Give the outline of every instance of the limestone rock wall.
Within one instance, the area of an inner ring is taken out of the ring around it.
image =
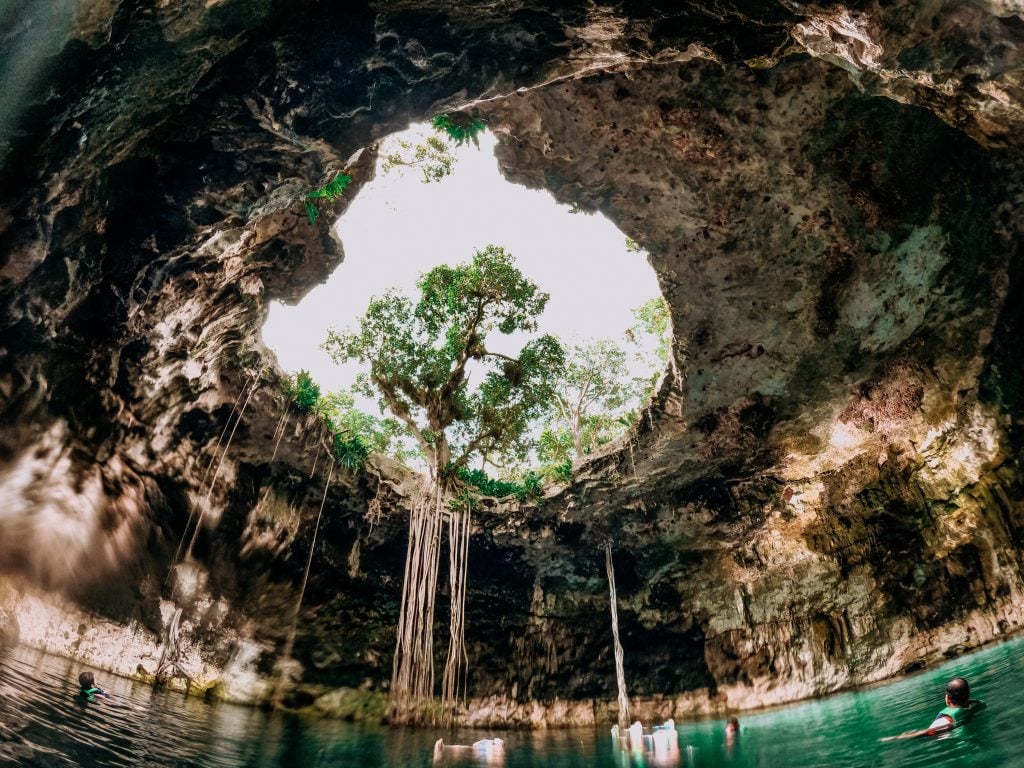
[[[499,158],[508,177],[607,216],[648,251],[672,310],[675,339],[671,371],[631,438],[578,468],[573,485],[533,506],[496,505],[479,518],[471,556],[469,630],[475,722],[559,723],[604,720],[614,691],[601,546],[614,540],[628,678],[639,712],[665,716],[782,702],[888,676],[1020,628],[1021,430],[1020,268],[1022,15],[1011,2],[792,5],[788,3],[448,3],[192,2],[152,5],[114,1],[15,8],[0,65],[5,91],[0,128],[0,611],[2,634],[131,674],[106,657],[95,632],[131,645],[149,673],[166,651],[168,626],[178,620],[192,674],[236,699],[264,697],[290,623],[321,500],[326,513],[296,647],[302,682],[295,704],[336,686],[382,691],[388,680],[404,553],[402,501],[413,481],[383,461],[356,475],[330,471],[321,426],[285,405],[275,361],[258,336],[269,300],[296,301],[343,261],[343,247],[328,227],[307,223],[302,195],[346,169],[355,178],[335,216],[374,174],[374,140],[415,120],[454,107],[483,115],[500,138]]]

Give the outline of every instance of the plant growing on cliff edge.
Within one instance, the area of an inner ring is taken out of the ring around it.
[[[335,432],[333,437],[332,454],[338,465],[350,471],[361,468],[369,456],[369,448],[360,436],[343,433]]]
[[[573,476],[573,468],[571,459],[567,459],[562,462],[551,466],[550,471],[550,476],[559,481],[566,483],[571,483]]]
[[[552,336],[533,337],[514,357],[488,348],[490,334],[533,333],[549,297],[515,267],[512,257],[500,247],[488,246],[468,264],[437,267],[420,277],[416,302],[394,291],[372,300],[356,331],[330,330],[323,347],[338,364],[355,358],[370,368],[357,385],[401,421],[413,435],[429,465],[429,485],[410,514],[407,560],[391,687],[397,721],[416,721],[433,695],[433,616],[439,566],[442,523],[447,518],[450,557],[451,599],[450,640],[442,687],[442,705],[448,712],[457,698],[466,665],[463,618],[471,504],[448,504],[464,487],[457,476],[473,456],[517,457],[526,454],[530,423],[541,414],[551,393],[548,383],[564,361],[561,346]],[[470,387],[470,368],[480,384]]]
[[[338,390],[321,397],[317,408],[325,417],[333,432],[358,438],[369,452],[389,455],[403,463],[417,452],[408,450],[407,442],[408,432],[399,422],[391,418],[380,418],[363,412],[357,409],[353,395],[345,390]]]
[[[283,393],[301,413],[315,414],[322,419],[331,433],[331,453],[340,466],[350,471],[363,467],[373,446],[364,436],[347,424],[343,418],[338,418],[340,412],[339,401],[344,403],[344,398],[334,394],[322,397],[320,387],[306,370],[301,370],[294,376],[284,381]],[[347,399],[351,406],[351,396]]]
[[[542,478],[540,474],[531,470],[524,473],[518,480],[514,478],[506,480],[490,478],[483,470],[475,469],[471,470],[464,467],[457,472],[458,479],[467,486],[475,489],[478,494],[497,498],[514,496],[521,501],[541,496],[542,490]]]
[[[478,136],[486,129],[486,123],[483,119],[472,117],[463,113],[450,113],[435,116],[431,122],[432,127],[436,130],[445,134],[458,146],[470,141],[475,145],[479,146]]]
[[[291,400],[300,411],[307,413],[315,411],[319,403],[321,393],[320,388],[307,370],[300,370],[295,376],[286,380],[283,385],[283,391],[286,397]]]
[[[334,179],[305,195],[304,200],[305,208],[310,224],[314,224],[320,212],[320,201],[332,203],[339,199],[343,194],[345,189],[353,179],[348,172],[341,172],[336,175]]]

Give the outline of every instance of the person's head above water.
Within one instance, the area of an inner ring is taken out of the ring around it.
[[[734,716],[727,719],[726,732],[728,734],[734,734],[738,733],[740,726],[738,719]]]
[[[946,695],[948,706],[961,707],[969,706],[970,698],[970,689],[968,681],[961,677],[957,677],[950,680],[946,687]]]
[[[90,689],[95,687],[95,679],[93,673],[88,671],[80,673],[78,680],[79,679],[80,686],[83,690]]]

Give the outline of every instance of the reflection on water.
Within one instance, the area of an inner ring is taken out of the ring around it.
[[[655,768],[650,755],[615,749],[608,729],[494,733],[476,730],[389,729],[315,720],[223,704],[210,704],[98,673],[96,682],[113,696],[90,704],[77,697],[79,665],[22,648],[0,651],[0,764],[28,766],[137,766],[226,768],[284,766],[433,767],[433,746],[438,736],[452,744],[467,744],[498,735],[505,739],[506,768],[606,766],[610,768]],[[1019,723],[1024,721],[1024,640],[1017,640],[956,660],[945,667],[884,686],[764,713],[742,716],[739,736],[727,741],[722,720],[677,724],[680,738],[678,766],[749,768],[784,766],[847,767],[920,766],[1024,766],[1019,754]],[[966,726],[943,738],[881,743],[878,737],[927,726],[941,707],[945,681],[956,674],[970,679],[973,695],[990,705]],[[481,766],[471,750],[446,754],[436,766]]]

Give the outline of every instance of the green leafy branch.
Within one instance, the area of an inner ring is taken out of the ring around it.
[[[486,127],[485,122],[481,119],[455,113],[447,115],[438,115],[430,122],[436,134],[428,137],[421,143],[415,144],[395,136],[389,138],[382,146],[388,148],[382,154],[382,171],[386,173],[396,168],[418,168],[422,173],[424,183],[438,182],[452,174],[456,160],[451,148],[472,141],[479,149],[478,136]]]
[[[342,172],[336,175],[334,179],[315,190],[305,195],[305,208],[310,224],[314,224],[320,212],[320,201],[326,201],[332,203],[342,196],[346,187],[352,182],[352,176],[346,172]]]
[[[482,495],[499,498],[512,495],[521,501],[541,497],[543,490],[543,477],[538,473],[531,470],[524,473],[518,481],[510,481],[491,478],[483,470],[460,467],[456,472],[456,476],[466,485],[475,489]]]
[[[294,377],[286,380],[282,387],[283,393],[298,409],[304,413],[312,412],[316,409],[321,397],[321,391],[319,386],[313,379],[307,370],[300,370]]]
[[[445,141],[437,136],[426,137],[425,143],[415,145],[403,140],[396,140],[398,151],[384,155],[382,162],[382,171],[386,173],[397,167],[419,167],[423,175],[423,182],[427,183],[440,181],[447,176],[451,175],[456,158],[451,154]]]
[[[444,133],[458,146],[470,141],[475,145],[479,147],[478,135],[486,129],[486,123],[483,119],[457,113],[436,115],[430,123],[434,129]]]

